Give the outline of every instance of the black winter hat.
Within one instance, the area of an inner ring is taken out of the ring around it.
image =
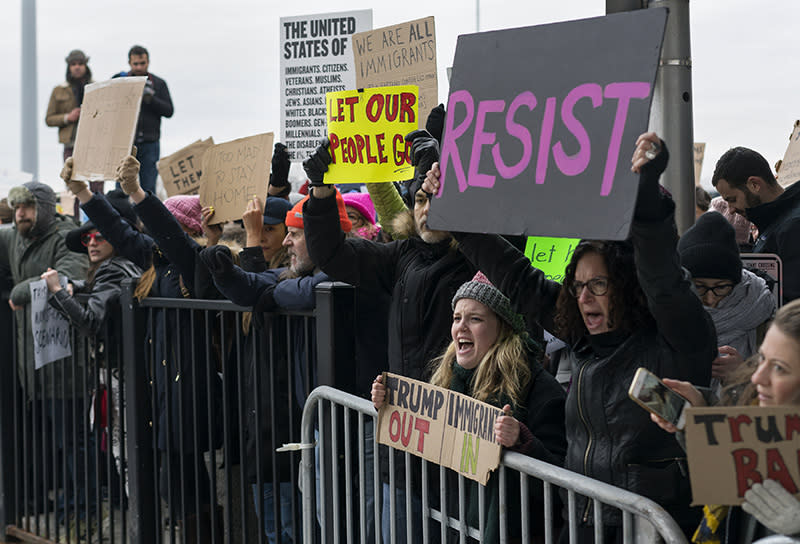
[[[741,279],[742,264],[736,239],[735,230],[728,220],[721,214],[715,211],[710,211],[701,215],[693,226],[687,230],[678,242],[678,249],[681,259],[681,264],[696,278],[728,279],[737,284]]]

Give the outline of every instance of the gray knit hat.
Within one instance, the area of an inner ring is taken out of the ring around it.
[[[522,316],[513,311],[510,300],[495,287],[482,272],[478,271],[471,281],[466,282],[460,286],[452,300],[451,306],[453,311],[458,300],[465,298],[473,299],[484,304],[497,314],[503,320],[510,325],[515,332],[519,334],[525,332],[525,324]]]

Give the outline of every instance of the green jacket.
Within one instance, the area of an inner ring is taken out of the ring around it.
[[[72,397],[72,371],[62,373],[60,366],[66,368],[67,359],[46,366],[38,371],[34,371],[33,343],[30,319],[30,282],[40,279],[40,275],[50,267],[71,279],[85,279],[88,267],[88,259],[85,254],[72,252],[66,247],[65,234],[77,226],[72,220],[55,212],[55,195],[50,187],[37,182],[28,182],[23,185],[36,200],[37,218],[29,237],[21,235],[16,227],[0,230],[0,277],[10,277],[14,285],[9,298],[16,305],[25,307],[16,312],[17,336],[17,365],[19,378],[29,398],[51,398]],[[34,380],[41,389],[40,372],[46,375],[43,394],[34,395]],[[12,196],[18,188],[14,188],[9,195],[10,202]],[[76,360],[82,365],[82,357],[76,355]],[[62,383],[66,384],[66,396],[62,388]],[[78,346],[73,346],[74,354]]]

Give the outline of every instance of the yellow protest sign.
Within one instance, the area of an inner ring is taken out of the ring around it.
[[[410,146],[406,145],[404,136],[418,127],[418,87],[414,85],[382,87],[361,90],[333,92],[326,95],[326,109],[332,162],[323,180],[327,183],[389,182],[410,179],[414,171],[410,158]]]
[[[533,266],[541,270],[545,275],[547,279],[563,283],[566,267],[570,262],[572,255],[580,240],[575,238],[541,237],[528,237],[524,253]]]

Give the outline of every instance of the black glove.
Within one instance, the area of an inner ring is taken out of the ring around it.
[[[152,82],[149,77],[146,82],[144,89],[143,87],[143,92],[142,99],[144,103],[150,103],[152,100],[155,93],[154,87]]]
[[[666,168],[669,158],[669,153],[663,141],[659,151],[656,156],[641,167],[639,179],[639,184],[634,212],[635,220],[651,221],[664,219],[675,208],[670,194],[659,183],[660,176]]]
[[[274,187],[283,191],[287,194],[292,190],[288,180],[291,163],[287,148],[283,143],[275,143],[274,150],[271,162],[271,171],[269,183]],[[284,196],[283,194],[275,196]]]
[[[439,142],[426,130],[418,129],[406,135],[405,140],[411,144],[411,159],[412,165],[416,167],[415,174],[415,178],[420,175],[425,176],[432,166],[439,158]]]
[[[310,183],[308,184],[312,187],[317,186],[324,186],[324,173],[328,171],[328,165],[331,164],[332,160],[329,150],[329,139],[324,138],[313,154],[304,160],[302,164]]]
[[[226,246],[220,245],[215,245],[204,249],[199,253],[200,258],[207,267],[212,275],[216,278],[224,277],[232,271],[234,265],[230,249]]]
[[[426,129],[440,144],[441,142],[445,119],[445,108],[443,104],[440,104],[431,110],[426,122]]]

